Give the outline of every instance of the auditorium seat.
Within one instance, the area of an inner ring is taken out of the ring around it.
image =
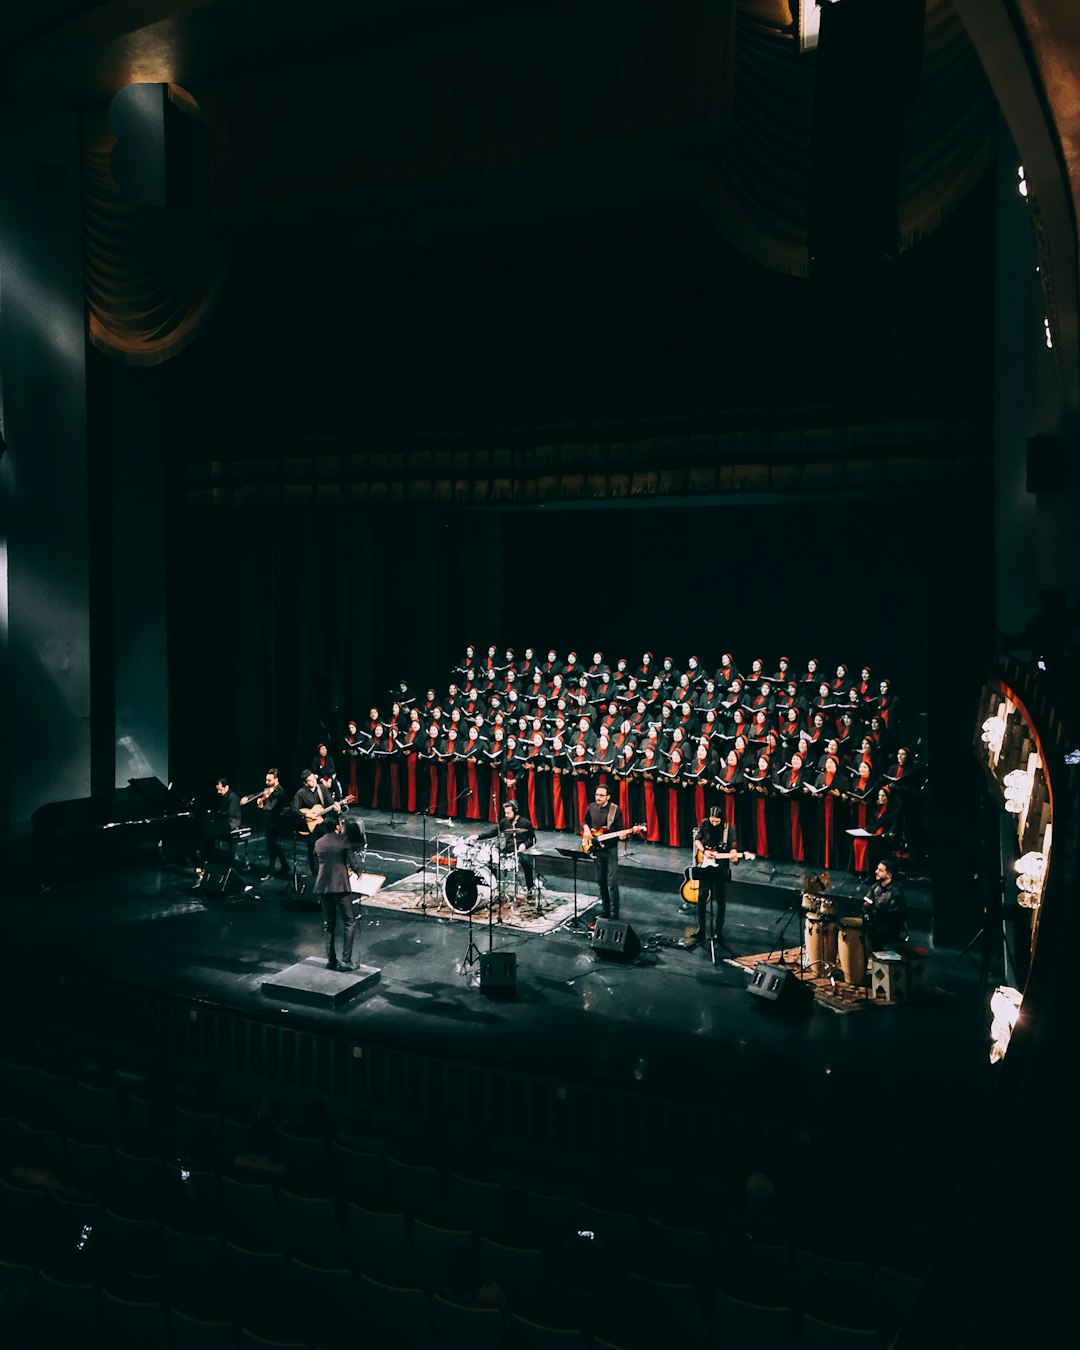
[[[342,1268],[325,1268],[311,1265],[297,1258],[290,1258],[288,1262],[289,1279],[300,1303],[323,1316],[332,1310],[343,1328],[356,1336],[362,1329],[362,1317],[355,1277],[350,1270]]]
[[[236,1329],[231,1322],[223,1320],[207,1320],[194,1317],[172,1307],[167,1313],[172,1350],[236,1350],[237,1340]]]
[[[431,1320],[434,1342],[442,1350],[497,1350],[503,1333],[503,1317],[501,1312],[494,1308],[467,1306],[437,1294],[431,1299]]]
[[[703,1350],[708,1325],[703,1314],[699,1293],[695,1285],[665,1283],[631,1271],[627,1277],[627,1297],[637,1329],[636,1340],[643,1338],[646,1343],[661,1344],[670,1337],[687,1350]]]
[[[283,1189],[278,1192],[279,1217],[285,1252],[317,1266],[336,1268],[342,1266],[345,1260],[345,1237],[332,1201],[328,1199],[301,1196]]]
[[[457,1228],[467,1228],[476,1235],[499,1237],[504,1232],[506,1221],[506,1198],[504,1186],[498,1182],[477,1180],[452,1171],[446,1177],[446,1221]]]
[[[489,1238],[480,1238],[480,1267],[484,1280],[497,1283],[511,1305],[535,1299],[546,1286],[546,1266],[543,1253],[540,1249],[509,1246]]]
[[[330,1158],[336,1168],[343,1188],[350,1199],[369,1209],[379,1209],[386,1204],[386,1179],[383,1154],[377,1152],[355,1149],[335,1142],[330,1145]]]
[[[385,1166],[389,1207],[404,1214],[409,1218],[420,1218],[433,1223],[441,1223],[445,1217],[445,1195],[442,1175],[437,1167],[410,1164],[394,1158],[386,1158]]]
[[[347,1243],[349,1263],[354,1272],[390,1282],[408,1283],[411,1268],[412,1252],[407,1222],[403,1214],[371,1211],[350,1202],[347,1208]]]
[[[475,1257],[473,1235],[466,1229],[447,1229],[430,1224],[417,1218],[411,1225],[411,1235],[413,1255],[413,1282],[431,1293],[446,1289],[448,1264],[454,1255],[462,1250]]]
[[[885,1350],[885,1341],[880,1332],[872,1329],[855,1329],[833,1324],[809,1314],[804,1314],[801,1320],[801,1350]]]
[[[428,1298],[423,1289],[388,1285],[361,1273],[358,1280],[362,1311],[374,1329],[402,1350],[426,1350],[430,1343]]]
[[[530,1350],[586,1350],[587,1342],[583,1331],[576,1327],[553,1327],[539,1324],[519,1314],[514,1313],[509,1317],[509,1326],[520,1333]]]
[[[118,1338],[119,1344],[137,1346],[142,1350],[165,1350],[169,1343],[167,1318],[164,1308],[155,1301],[137,1301],[125,1298],[104,1288],[100,1294],[101,1319],[104,1329]]]
[[[796,1343],[794,1314],[788,1306],[762,1305],[743,1300],[721,1290],[715,1296],[713,1303],[713,1343],[718,1350],[728,1346],[752,1346],[757,1350],[790,1350]]]

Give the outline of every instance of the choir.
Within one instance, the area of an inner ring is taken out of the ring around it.
[[[589,660],[526,648],[522,656],[494,646],[467,648],[442,696],[433,687],[416,697],[403,680],[386,714],[372,706],[366,722],[348,722],[338,752],[348,774],[345,789],[364,806],[498,824],[504,802],[515,798],[535,829],[579,832],[597,785],[608,785],[627,822],[643,822],[650,843],[689,846],[694,828],[717,800],[741,847],[766,858],[866,873],[902,840],[903,799],[912,782],[911,755],[899,742],[898,701],[887,679],[875,680],[868,666],[855,675],[841,663],[831,675],[813,658],[800,676],[786,656],[771,674],[760,656],[743,673],[729,652],[712,673],[693,655],[683,669],[646,651],[636,665],[622,657],[612,667],[597,650]],[[322,768],[332,756],[321,742],[312,767]]]

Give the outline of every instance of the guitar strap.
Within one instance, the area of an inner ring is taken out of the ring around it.
[[[607,824],[606,828],[610,831],[612,827],[618,807],[617,803],[611,802],[608,807],[608,811]]]

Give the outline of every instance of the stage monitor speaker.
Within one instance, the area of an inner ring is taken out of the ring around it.
[[[753,975],[747,989],[748,994],[759,1002],[759,1006],[772,1007],[778,1012],[793,1016],[803,1015],[810,1011],[814,994],[810,985],[801,981],[792,969],[760,962],[754,969]]]
[[[516,952],[494,952],[480,955],[480,990],[486,997],[510,999],[516,998],[517,988],[517,979]]]
[[[592,936],[592,950],[600,958],[617,962],[632,963],[641,951],[641,943],[629,922],[598,917],[595,921]]]
[[[199,875],[193,890],[195,894],[216,896],[235,895],[244,891],[245,885],[241,878],[230,865],[209,864],[199,869]]]

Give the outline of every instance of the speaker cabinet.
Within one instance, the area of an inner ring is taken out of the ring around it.
[[[812,987],[800,980],[790,968],[761,963],[755,967],[747,992],[760,1006],[774,1009],[778,1013],[794,1016],[804,1015],[810,1011],[813,999]]]
[[[517,991],[517,957],[515,952],[493,952],[480,955],[480,991],[490,998],[515,999]]]
[[[636,959],[641,950],[641,943],[629,922],[598,917],[595,922],[592,934],[592,950],[600,958],[616,962],[631,963]]]

